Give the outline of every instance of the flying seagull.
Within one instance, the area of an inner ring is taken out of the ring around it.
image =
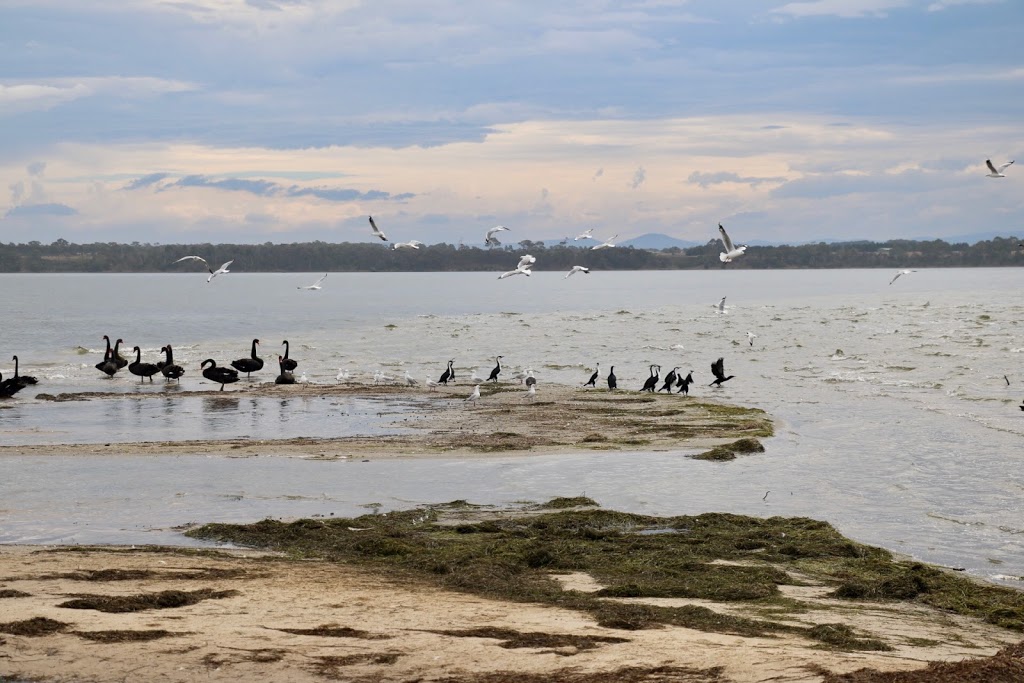
[[[371,215],[369,218],[369,222],[371,226],[374,236],[378,237],[383,241],[387,241],[388,239],[384,233],[380,231]]]
[[[536,261],[536,257],[528,254],[522,256],[516,268],[513,270],[505,272],[499,275],[498,279],[502,279],[516,275],[524,275],[529,276],[532,274],[531,267]]]
[[[988,177],[998,178],[1006,176],[1002,172],[1015,162],[1012,160],[1001,165],[998,168],[994,166],[991,160],[987,158],[986,165],[990,172],[986,176]]]
[[[592,235],[593,229],[588,229],[574,237],[574,242],[582,239],[593,239]]]
[[[731,239],[720,222],[718,226],[722,242],[726,251],[721,253],[719,258],[724,263],[729,263],[734,259],[744,255],[747,245],[734,246]]]
[[[602,243],[591,247],[591,250],[596,250],[615,247],[614,241],[617,237],[617,233]]]
[[[415,240],[411,240],[407,242],[392,243],[392,250],[407,249],[409,248],[414,249],[419,249],[423,243],[419,241]]]
[[[757,339],[757,335],[753,333],[748,331],[746,335],[749,341],[749,346],[753,346],[754,339]]]
[[[325,275],[321,277],[315,282],[311,285],[305,286],[300,286],[296,289],[305,290],[321,290],[322,288],[321,284],[327,276],[327,272]]]
[[[180,258],[174,262],[176,263],[187,260],[196,260],[202,262],[207,268],[210,275],[207,280],[208,284],[215,277],[220,274],[225,274],[230,272],[227,268],[233,263],[233,259],[221,265],[216,271],[212,269],[207,261],[199,256],[191,255]]]
[[[897,279],[903,275],[912,273],[917,271],[915,270],[908,269],[904,269],[898,271],[892,279],[889,284],[893,284]]]
[[[717,313],[722,314],[727,314],[727,308],[725,303],[727,297],[723,297],[718,304],[711,304],[715,308]]]
[[[590,270],[588,267],[578,266],[573,266],[571,270],[563,277],[566,279],[578,272],[582,272],[585,274],[589,274]]]
[[[485,246],[500,246],[501,244],[500,240],[495,235],[497,232],[510,230],[507,227],[499,225],[487,231],[485,237]]]

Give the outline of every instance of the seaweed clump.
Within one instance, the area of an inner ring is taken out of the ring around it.
[[[723,461],[734,460],[738,454],[760,453],[766,451],[761,442],[754,438],[743,438],[731,443],[717,446],[700,454],[690,456],[694,459],[700,460]]]
[[[192,605],[208,599],[218,599],[230,597],[238,594],[236,590],[216,591],[207,588],[194,591],[168,590],[157,593],[122,596],[96,595],[81,595],[74,599],[60,603],[58,607],[74,609],[90,609],[108,613],[120,613],[135,612],[153,609],[167,609]]]

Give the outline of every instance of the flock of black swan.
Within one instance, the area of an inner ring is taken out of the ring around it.
[[[186,370],[174,362],[173,349],[169,343],[159,350],[166,355],[164,359],[155,363],[143,362],[140,346],[134,346],[135,359],[131,362],[120,354],[120,345],[124,343],[119,337],[112,345],[108,335],[102,335],[106,345],[103,359],[94,366],[109,378],[125,367],[143,383],[148,379],[151,383],[156,374],[161,374],[169,381],[180,381]],[[252,339],[250,355],[230,362],[231,367],[218,366],[216,359],[208,358],[199,365],[203,377],[219,385],[222,392],[225,386],[239,381],[239,373],[245,373],[247,378],[264,367],[264,361],[256,354],[260,339]],[[661,392],[688,394],[693,381],[692,370],[683,378],[677,366],[667,373],[660,389],[656,388],[660,380],[661,365],[651,364],[649,368],[650,374],[640,391]],[[0,381],[0,398],[11,397],[26,386],[37,383],[36,377],[19,375],[18,357],[14,355],[15,368],[13,377]],[[296,384],[294,372],[299,362],[289,357],[290,343],[283,340],[284,354],[278,356],[279,375],[273,381],[277,384]],[[734,376],[724,374],[723,357],[711,364],[712,373],[716,378],[709,386],[719,387]],[[429,386],[446,385],[455,380],[454,361],[447,361],[447,366],[437,382],[428,382]],[[501,361],[504,356],[498,354],[495,358],[495,366],[486,380],[497,383],[503,369]],[[523,382],[530,388],[531,394],[535,391],[536,379],[531,370],[513,377]],[[596,387],[599,376],[600,363],[596,363],[594,372],[583,386]],[[609,391],[619,387],[612,365],[606,380]]]

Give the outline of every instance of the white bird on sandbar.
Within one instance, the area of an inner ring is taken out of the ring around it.
[[[734,259],[744,255],[747,245],[734,246],[731,239],[720,222],[718,226],[725,252],[720,253],[720,260],[724,263],[729,263]]]
[[[296,289],[304,290],[308,290],[317,291],[322,289],[321,283],[327,276],[326,272],[325,275],[320,278],[314,283],[308,286],[300,286]]]
[[[498,279],[502,279],[516,275],[523,275],[530,276],[533,272],[529,269],[536,261],[536,257],[528,254],[522,256],[517,266],[514,270],[505,272],[499,275]]]
[[[907,269],[902,269],[904,270],[899,270],[891,280],[889,284],[893,284],[897,279],[903,275],[913,273],[917,270]]]
[[[500,246],[501,244],[500,240],[495,235],[497,232],[510,230],[507,227],[500,225],[492,228],[486,232],[485,239],[485,246]]]
[[[589,274],[590,270],[588,267],[578,266],[573,266],[571,270],[563,277],[566,279],[578,272],[582,272],[585,274]]]
[[[617,234],[616,234],[606,240],[602,243],[591,247],[591,250],[596,250],[615,247],[614,241],[617,237]]]
[[[593,239],[592,235],[593,229],[588,229],[574,237],[574,242],[582,239]]]
[[[233,263],[233,259],[220,266],[216,271],[212,269],[207,261],[199,256],[191,255],[180,258],[174,262],[176,263],[187,260],[196,260],[202,262],[207,268],[210,275],[207,280],[208,284],[215,277],[220,274],[225,274],[229,272],[228,267]]]
[[[400,242],[392,244],[392,250],[405,249],[419,249],[423,243],[419,241],[415,240],[411,240],[407,242]]]
[[[480,399],[480,384],[476,384],[473,391],[465,400],[468,402],[472,402],[475,406],[477,400]]]
[[[1012,160],[1001,165],[998,168],[994,166],[991,160],[987,158],[986,165],[990,172],[986,177],[1000,178],[1005,176],[1002,172],[1015,162]]]
[[[536,397],[536,384],[531,384],[528,389],[525,393],[524,400],[534,401]]]
[[[405,372],[405,381],[407,386],[414,386],[418,384],[417,380],[411,376],[410,371],[409,373],[408,368]]]
[[[373,235],[377,237],[383,241],[387,241],[387,237],[383,232],[379,230],[372,216],[369,216],[369,222],[372,229]]]

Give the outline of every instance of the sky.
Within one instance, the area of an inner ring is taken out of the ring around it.
[[[986,232],[1024,236],[1024,1],[1011,0],[486,0],[0,0],[0,242],[262,243],[371,241],[368,214],[392,240],[481,244],[487,228],[504,224],[503,242],[559,239],[592,228],[599,239],[658,233],[702,243],[715,238],[721,221],[735,242],[797,243],[816,240],[944,238]],[[1021,160],[1000,178],[986,178],[985,161]]]

